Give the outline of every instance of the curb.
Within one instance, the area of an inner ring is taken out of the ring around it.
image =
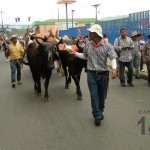
[[[141,72],[140,71],[140,75],[141,79],[147,80],[148,76],[148,75],[145,74]],[[108,64],[107,65],[111,70],[112,68],[112,66]],[[125,69],[125,73],[127,73],[127,69]]]

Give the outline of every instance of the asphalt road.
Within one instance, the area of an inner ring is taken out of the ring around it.
[[[15,89],[11,88],[10,79],[10,71],[9,62],[6,61],[2,52],[0,52],[0,129],[0,150],[148,150],[150,146],[150,88],[143,79],[139,80],[134,80],[135,87],[121,87],[118,79],[110,80],[108,95],[106,102],[106,108],[104,114],[105,118],[102,122],[101,126],[97,128],[94,124],[94,121],[91,114],[90,98],[86,80],[86,73],[82,72],[81,83],[81,87],[83,95],[83,100],[76,100],[75,87],[73,81],[68,90],[64,89],[64,79],[54,69],[51,79],[49,88],[50,102],[43,102],[43,92],[41,96],[35,96],[33,89],[33,83],[30,72],[28,67],[24,66],[22,74],[22,85],[17,85]]]

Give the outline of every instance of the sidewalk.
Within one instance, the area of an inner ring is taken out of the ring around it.
[[[145,80],[147,80],[147,68],[145,63],[144,66],[144,72],[141,72],[140,70],[140,77]],[[111,67],[112,69],[111,62],[108,58],[107,65],[110,69]],[[125,69],[125,72],[127,72],[127,69]]]

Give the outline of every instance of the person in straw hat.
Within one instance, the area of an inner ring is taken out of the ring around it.
[[[109,71],[107,67],[107,58],[111,59],[112,61],[112,79],[116,78],[116,65],[117,67],[116,61],[117,55],[110,43],[105,43],[103,39],[102,29],[100,25],[96,24],[95,24],[88,29],[89,33],[88,38],[89,40],[85,45],[83,52],[84,53],[79,53],[74,50],[78,47],[70,46],[62,44],[58,45],[60,50],[61,49],[69,49],[69,53],[78,57],[82,59],[87,59],[87,81],[90,93],[91,98],[92,114],[94,118],[96,126],[100,126],[101,122],[104,118],[103,114],[105,106],[105,100],[107,95],[107,91],[109,76]]]
[[[139,34],[135,31],[133,33],[132,31],[132,36],[131,37],[133,41],[134,47],[134,48],[130,50],[132,51],[130,51],[132,55],[133,65],[133,66],[135,69],[135,77],[136,79],[140,79],[140,75],[139,74],[140,70],[140,66],[141,56],[140,45],[138,39]]]
[[[8,55],[10,59],[11,76],[12,89],[13,88],[15,88],[16,76],[16,69],[17,71],[17,80],[18,84],[21,84],[21,65],[24,52],[24,50],[22,46],[18,41],[17,43],[17,35],[12,35],[10,39],[11,43],[8,47],[7,57]]]
[[[147,78],[149,87],[150,85],[150,33],[148,36],[147,34],[148,41],[144,44],[143,49],[142,56],[143,54],[143,59],[144,63],[146,63],[148,74],[148,80]]]

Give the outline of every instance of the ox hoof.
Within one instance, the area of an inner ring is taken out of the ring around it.
[[[65,89],[69,89],[69,84],[65,86]]]
[[[35,92],[36,96],[41,96],[41,93],[36,92],[36,94]]]
[[[49,99],[48,98],[44,98],[44,102],[49,102]]]
[[[57,73],[60,73],[60,69],[58,69],[60,68],[56,69]]]
[[[77,100],[82,100],[82,96],[78,96]]]
[[[49,101],[49,96],[44,96],[44,101],[47,102]]]
[[[38,91],[34,90],[34,93],[37,94],[37,92]]]
[[[61,73],[61,77],[64,77],[66,75],[62,74]]]

